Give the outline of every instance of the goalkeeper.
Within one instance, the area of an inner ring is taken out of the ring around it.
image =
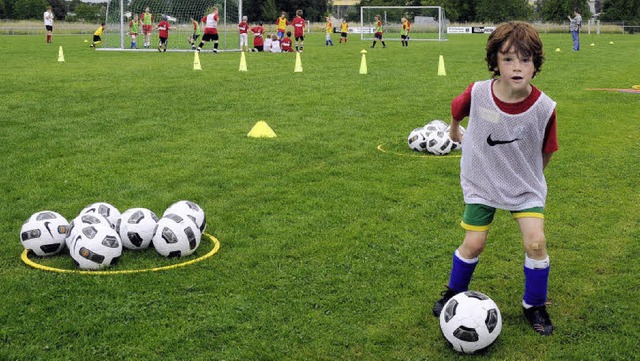
[[[191,21],[193,26],[193,32],[191,36],[190,36],[188,40],[191,46],[191,49],[195,51],[196,47],[195,43],[201,35],[201,30],[199,24],[197,20],[194,19],[197,17],[191,17]]]

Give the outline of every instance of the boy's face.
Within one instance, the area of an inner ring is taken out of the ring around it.
[[[535,72],[535,67],[532,58],[516,53],[512,46],[510,49],[506,50],[503,47],[498,54],[497,59],[498,69],[500,73],[500,78],[515,90],[527,90]]]

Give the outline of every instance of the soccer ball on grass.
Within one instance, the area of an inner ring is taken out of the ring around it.
[[[115,228],[120,237],[125,248],[133,250],[142,250],[148,248],[153,237],[158,218],[151,210],[144,208],[131,208],[122,213],[116,223]]]
[[[87,214],[96,213],[101,215],[105,217],[110,223],[112,228],[114,228],[117,221],[121,214],[121,213],[117,208],[112,205],[108,203],[102,202],[98,202],[90,205],[84,208],[79,214]]]
[[[425,133],[423,128],[417,128],[412,130],[408,138],[408,144],[411,149],[415,151],[422,152],[426,152],[427,148],[427,141]]]
[[[21,242],[24,248],[33,252],[38,256],[49,256],[57,254],[64,248],[65,242],[66,231],[68,224],[67,220],[62,216],[55,212],[46,210],[38,212],[29,217],[25,223],[21,226],[20,236]]]
[[[427,133],[427,151],[432,154],[437,155],[445,155],[451,152],[453,143],[449,137],[448,133],[443,130],[438,130],[438,131]]]
[[[194,221],[189,216],[174,214],[165,214],[158,222],[152,240],[153,246],[160,255],[167,257],[184,257],[192,254],[196,250],[200,243],[201,235],[201,231]]]
[[[116,263],[121,255],[123,250],[120,238],[116,231],[106,224],[100,223],[82,227],[75,232],[75,238],[71,243],[70,254],[73,259],[75,264],[81,269],[97,270],[110,267]]]
[[[172,204],[172,205],[167,208],[163,214],[163,217],[169,214],[174,214],[183,215],[189,217],[196,224],[199,229],[201,233],[204,233],[206,226],[206,216],[204,210],[197,204],[193,202],[186,200],[182,200]]]
[[[483,293],[475,291],[465,291],[454,296],[445,304],[440,316],[440,325],[442,333],[447,340],[456,351],[469,354],[483,350],[490,346],[497,338],[501,332],[502,324],[501,314],[495,302]]]

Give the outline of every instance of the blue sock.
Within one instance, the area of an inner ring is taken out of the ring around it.
[[[448,287],[458,292],[467,291],[476,266],[478,262],[478,258],[470,259],[466,259],[462,258],[457,249],[453,256],[452,268]]]
[[[523,299],[523,305],[528,308],[528,306],[541,306],[545,304],[547,297],[548,283],[550,267],[548,255],[545,260],[534,260],[526,256],[525,259],[524,271],[525,281],[525,289]]]

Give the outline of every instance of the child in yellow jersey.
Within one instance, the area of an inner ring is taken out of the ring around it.
[[[371,48],[375,48],[376,42],[379,41],[382,43],[383,48],[386,48],[386,45],[383,39],[383,32],[384,32],[382,23],[380,15],[376,15],[375,18],[375,30],[373,43],[371,47]]]
[[[348,41],[348,37],[347,39],[348,33],[348,29],[349,27],[347,22],[346,19],[343,19],[341,25],[341,36],[339,40],[339,43],[342,43],[344,39],[344,41],[345,45]]]
[[[95,48],[96,45],[101,43],[102,41],[101,37],[102,37],[105,27],[106,29],[106,25],[105,23],[101,23],[100,27],[95,31],[93,36],[93,40],[90,46],[91,47]]]
[[[325,28],[326,36],[325,45],[327,46],[331,45],[332,46],[334,45],[331,38],[331,34],[333,30],[332,22],[330,17],[327,17],[326,19],[326,23]]]
[[[403,17],[401,20],[402,24],[401,33],[401,42],[403,47],[407,47],[408,46],[409,34],[411,26],[409,21],[405,18]]]

